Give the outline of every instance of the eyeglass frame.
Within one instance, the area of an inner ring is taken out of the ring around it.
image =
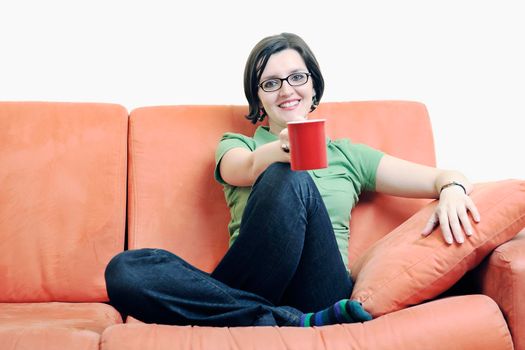
[[[286,82],[292,87],[305,85],[309,81],[309,77],[313,75],[312,74],[308,72],[293,72],[285,78],[278,78],[278,77],[266,79],[257,85],[264,91],[267,92],[273,92],[277,91],[281,89],[284,81],[288,81]],[[296,85],[294,85],[287,79],[296,74],[302,74],[306,75],[306,79],[304,83]],[[280,85],[277,89],[268,91],[264,89],[262,85],[266,82],[272,80],[278,80],[280,81]]]

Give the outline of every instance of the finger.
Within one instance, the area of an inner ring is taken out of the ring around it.
[[[458,214],[456,210],[449,210],[448,213],[449,227],[451,228],[452,234],[456,242],[460,244],[464,242],[464,237],[463,233],[458,216]]]
[[[281,131],[279,135],[279,139],[282,141],[287,143],[289,139],[288,129],[286,128],[282,130]]]
[[[469,196],[466,207],[470,212],[475,222],[480,222],[481,218],[481,217],[477,208],[477,207],[470,197]]]
[[[424,236],[428,236],[433,230],[438,222],[437,214],[434,212],[421,232],[422,235]]]
[[[471,236],[473,233],[472,225],[471,224],[467,213],[466,210],[462,210],[458,215],[462,226],[463,226],[464,232],[465,232],[467,236]]]
[[[451,244],[453,243],[453,238],[452,234],[450,230],[449,222],[447,213],[448,212],[444,211],[439,214],[439,221],[442,232],[442,234],[446,242],[446,243]]]

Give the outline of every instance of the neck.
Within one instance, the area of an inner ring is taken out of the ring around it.
[[[269,123],[269,129],[270,133],[274,134],[274,135],[278,136],[282,130],[286,128],[287,126],[286,124],[282,125],[273,121],[270,118],[268,125]]]

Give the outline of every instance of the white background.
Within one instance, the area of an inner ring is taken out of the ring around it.
[[[326,82],[324,101],[399,99],[420,101],[427,105],[434,129],[438,166],[460,170],[476,182],[525,177],[523,120],[525,116],[525,13],[519,1],[448,0],[434,1],[306,1],[294,0],[228,1],[100,1],[10,1],[0,0],[0,100],[80,101],[120,103],[130,110],[138,106],[173,104],[245,104],[243,89],[243,68],[250,50],[262,37],[286,31],[297,33],[310,45],[320,63]]]

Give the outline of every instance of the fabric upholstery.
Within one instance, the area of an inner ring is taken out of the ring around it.
[[[72,303],[50,302],[48,303],[0,303],[0,329],[6,329],[16,327],[55,328],[64,328],[88,330],[101,334],[103,330],[110,325],[123,322],[120,315],[113,307],[103,303]]]
[[[472,295],[445,299],[413,307],[364,323],[337,325],[312,328],[282,327],[235,327],[231,328],[185,327],[135,323],[111,326],[102,334],[101,350],[131,350],[206,349],[284,349],[289,350],[328,349],[332,350],[345,349],[431,349],[435,350],[464,349],[513,349],[512,340],[509,335],[506,324],[496,304],[486,296]]]
[[[509,325],[510,330],[512,334],[514,343],[516,349],[525,349],[525,242],[525,228],[513,239],[506,243],[501,245],[495,249],[484,263],[479,271],[478,277],[480,282],[482,293],[494,299],[500,307]]]
[[[94,350],[99,349],[100,335],[106,327],[122,322],[121,317],[117,311],[108,305],[100,303],[52,303],[0,303],[0,348],[5,350],[40,349],[52,350],[57,349]]]
[[[122,106],[109,104],[32,102],[1,102],[0,107],[0,279],[0,302],[61,301],[102,301],[107,300],[103,275],[104,268],[111,257],[124,249],[126,164],[127,112]]]
[[[15,327],[10,329],[4,329],[0,328],[0,344],[2,344],[2,350],[27,350],[31,349],[50,350],[62,350],[66,349],[83,350],[99,350],[100,335],[94,332],[86,330],[59,328],[48,329],[44,328],[20,327]]]
[[[352,297],[362,302],[365,309],[376,317],[387,313],[392,312],[437,296],[449,288],[469,270],[477,266],[493,249],[515,236],[525,225],[525,181],[507,180],[476,185],[471,195],[481,215],[481,222],[473,224],[474,234],[466,239],[466,243],[449,246],[444,241],[439,227],[429,237],[422,237],[420,233],[438,202],[429,204],[392,232],[376,243],[353,265],[352,273],[356,280]]]
[[[512,349],[512,341],[506,322],[496,304],[486,296],[474,295],[442,299],[393,312],[363,324],[338,325],[307,329],[280,327],[244,327],[220,328],[150,325],[128,318],[130,324],[123,324],[118,312],[107,304],[91,302],[107,300],[102,273],[109,259],[124,248],[127,173],[129,248],[159,247],[171,250],[206,271],[212,270],[226,250],[228,214],[220,185],[213,180],[214,152],[222,132],[233,131],[250,135],[255,127],[242,117],[248,110],[242,106],[171,106],[139,108],[131,112],[129,136],[127,111],[121,106],[108,104],[37,102],[0,103],[0,348],[10,350],[39,349],[48,350],[63,349],[88,350],[202,348],[241,349],[393,349]],[[324,103],[311,117],[327,118],[327,133],[331,138],[350,137],[355,142],[363,142],[396,156],[429,165],[435,164],[431,127],[425,106],[419,103],[396,101]],[[351,266],[376,241],[392,230],[430,201],[364,194],[353,214],[351,225],[350,262]],[[523,289],[514,276],[501,282],[510,293],[491,294],[502,304],[512,328],[515,320],[514,303],[507,303],[509,296]],[[500,252],[509,260],[503,270],[519,274],[521,270],[513,265],[514,254],[523,255],[511,245]],[[492,267],[488,267],[486,277],[492,279]],[[519,340],[519,328],[512,333]]]

